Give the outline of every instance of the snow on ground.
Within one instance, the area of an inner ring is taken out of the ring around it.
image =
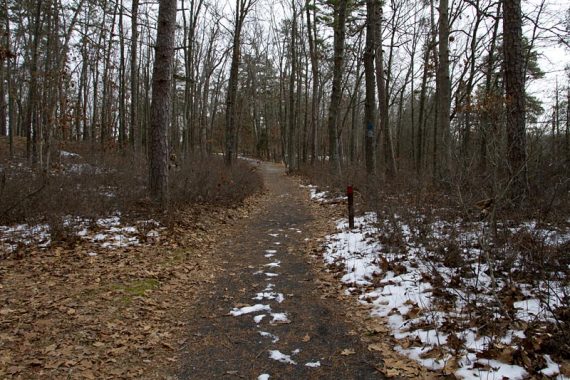
[[[569,284],[556,281],[540,281],[536,284],[520,284],[521,291],[511,303],[513,311],[506,319],[497,305],[497,290],[510,286],[504,278],[495,278],[481,247],[482,232],[485,227],[483,223],[475,223],[467,227],[462,221],[449,222],[440,220],[428,222],[418,216],[422,230],[405,222],[397,215],[385,220],[377,220],[376,214],[368,213],[355,219],[356,228],[349,231],[347,219],[339,221],[337,227],[338,232],[328,237],[323,258],[330,271],[338,272],[341,280],[347,287],[347,292],[358,295],[359,302],[370,305],[372,315],[385,318],[399,344],[396,350],[433,370],[444,370],[464,379],[522,379],[529,375],[523,367],[512,363],[514,353],[521,345],[526,337],[523,330],[533,321],[553,321],[553,310],[562,304],[565,295],[570,293]],[[543,237],[547,244],[558,244],[570,241],[569,231],[541,228],[532,223],[518,227],[517,231],[528,230],[536,236]],[[544,355],[542,374],[563,379],[558,365],[548,355]],[[515,328],[496,335],[487,327],[488,323],[504,323],[513,318]],[[509,362],[487,359],[497,348]],[[445,257],[451,256],[460,263],[446,262]],[[396,244],[390,244],[390,238],[396,237]],[[416,239],[423,234],[430,239]],[[460,242],[457,248],[450,241]],[[312,192],[312,199],[320,201]]]
[[[286,324],[291,322],[288,317],[287,314],[288,313],[271,313],[272,320],[271,320],[270,324],[274,325],[275,324]]]
[[[138,221],[133,224],[127,224],[122,221],[119,213],[111,216],[94,220],[69,216],[64,219],[62,225],[65,233],[104,248],[111,249],[140,245],[142,240],[156,239],[164,228],[156,220]],[[52,228],[47,224],[39,224],[33,225],[23,224],[8,226],[0,226],[0,252],[10,253],[27,248],[48,248],[52,242]]]
[[[275,343],[279,341],[279,337],[275,335],[268,332],[263,331],[259,331],[259,334],[264,337],[267,337],[272,339],[272,343]]]
[[[279,350],[274,346],[281,338],[271,330],[281,331],[280,326],[292,323],[286,310],[283,310],[282,302],[285,300],[283,293],[278,292],[278,286],[271,282],[281,273],[265,272],[264,269],[270,267],[272,270],[279,271],[281,262],[278,258],[285,248],[277,247],[281,249],[268,249],[262,250],[261,255],[267,259],[267,263],[259,265],[261,268],[250,267],[252,276],[263,275],[266,282],[265,288],[260,292],[256,292],[252,299],[258,301],[263,301],[271,304],[241,305],[237,305],[228,313],[236,318],[246,314],[255,314],[253,318],[257,331],[261,337],[270,339],[273,346],[267,351],[270,360],[274,360],[286,365],[298,365],[292,357],[300,353],[300,349],[294,349],[290,354],[286,354]],[[288,236],[281,228],[276,234],[271,228],[268,233],[274,240],[273,245],[281,245],[277,240],[280,235]],[[320,361],[315,361],[304,364],[308,368],[316,368],[320,366]],[[269,379],[271,374],[261,374],[257,379]],[[289,228],[294,232],[301,231],[295,228]],[[264,322],[266,316],[270,317]],[[278,347],[282,350],[282,346]]]
[[[317,186],[311,185],[301,185],[301,187],[309,189],[310,195],[311,200],[321,203],[325,203],[331,201],[331,199],[329,192],[325,191],[321,191]],[[333,201],[337,201],[342,200],[345,198],[343,197],[338,197],[333,199],[332,200]]]
[[[78,154],[62,150],[60,152],[60,156],[63,158],[79,158],[82,157]]]
[[[230,312],[231,315],[236,316],[241,316],[241,315],[253,313],[261,311],[270,311],[271,309],[272,308],[268,305],[258,304],[251,306],[245,306],[241,308],[235,308],[231,311]]]
[[[254,321],[256,324],[260,324],[263,319],[266,315],[267,314],[259,314],[261,315],[257,315],[254,317]]]
[[[262,299],[274,300],[278,302],[278,303],[282,303],[284,300],[284,296],[282,293],[270,292],[260,292],[262,293],[257,293],[255,297],[251,298],[254,300],[264,300]]]
[[[269,353],[270,358],[285,364],[291,364],[296,365],[297,363],[291,359],[291,355],[288,355],[284,354],[277,350],[270,350]]]

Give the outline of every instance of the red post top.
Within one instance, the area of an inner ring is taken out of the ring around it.
[[[352,195],[353,193],[353,186],[348,186],[347,189],[347,195]]]

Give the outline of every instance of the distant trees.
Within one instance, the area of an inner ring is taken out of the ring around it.
[[[541,3],[526,16],[521,13],[520,2],[481,0],[464,2],[392,0],[388,2],[339,0],[331,1],[293,0],[281,4],[282,12],[268,12],[272,5],[264,0],[232,0],[228,5],[200,0],[178,1],[172,67],[168,89],[163,87],[161,100],[173,99],[166,119],[160,122],[166,134],[166,149],[182,160],[194,154],[223,153],[229,165],[240,153],[285,161],[291,169],[330,160],[336,171],[349,165],[366,168],[367,172],[388,179],[413,174],[417,179],[448,183],[452,178],[495,178],[520,196],[527,189],[528,151],[548,160],[569,150],[566,109],[568,80],[562,77],[551,100],[524,94],[529,82],[540,76],[536,47],[550,40],[565,41],[563,16],[542,21],[548,6]],[[121,150],[126,155],[154,155],[155,111],[151,111],[156,86],[151,67],[164,66],[154,51],[158,43],[155,6],[150,2],[117,0],[26,1],[2,0],[0,48],[0,134],[10,141],[27,141],[27,159],[38,169],[49,170],[55,148],[68,141],[82,141],[95,152]],[[523,35],[520,25],[523,16],[529,21],[529,33]]]

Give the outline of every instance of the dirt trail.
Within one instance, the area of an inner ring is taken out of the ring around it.
[[[381,358],[370,353],[344,318],[343,309],[337,300],[323,297],[304,252],[305,240],[315,238],[307,228],[312,219],[306,197],[296,182],[285,176],[283,166],[265,163],[260,165],[268,192],[261,202],[259,211],[253,217],[239,221],[232,227],[227,239],[220,243],[211,254],[221,258],[225,271],[220,274],[210,290],[203,293],[192,307],[188,323],[190,329],[179,375],[180,379],[204,379],[235,378],[256,379],[263,374],[270,375],[270,379],[374,379],[383,378],[376,368]],[[265,310],[236,316],[229,315],[230,310],[256,304],[264,305]],[[289,356],[294,364],[272,359],[269,354],[274,350]],[[284,316],[277,313],[286,313],[286,321],[271,321]],[[321,366],[311,367],[305,364],[318,362]],[[257,324],[254,316],[265,315]],[[260,300],[252,299],[262,292]]]

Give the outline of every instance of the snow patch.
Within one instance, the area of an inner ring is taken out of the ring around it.
[[[235,308],[229,313],[233,316],[240,316],[246,314],[248,314],[261,311],[271,311],[271,307],[269,305],[257,304],[256,305],[250,306],[245,306],[241,308]]]
[[[270,350],[269,353],[270,358],[285,364],[289,364],[296,365],[297,363],[291,359],[291,355],[288,355],[284,354],[277,350]]]

